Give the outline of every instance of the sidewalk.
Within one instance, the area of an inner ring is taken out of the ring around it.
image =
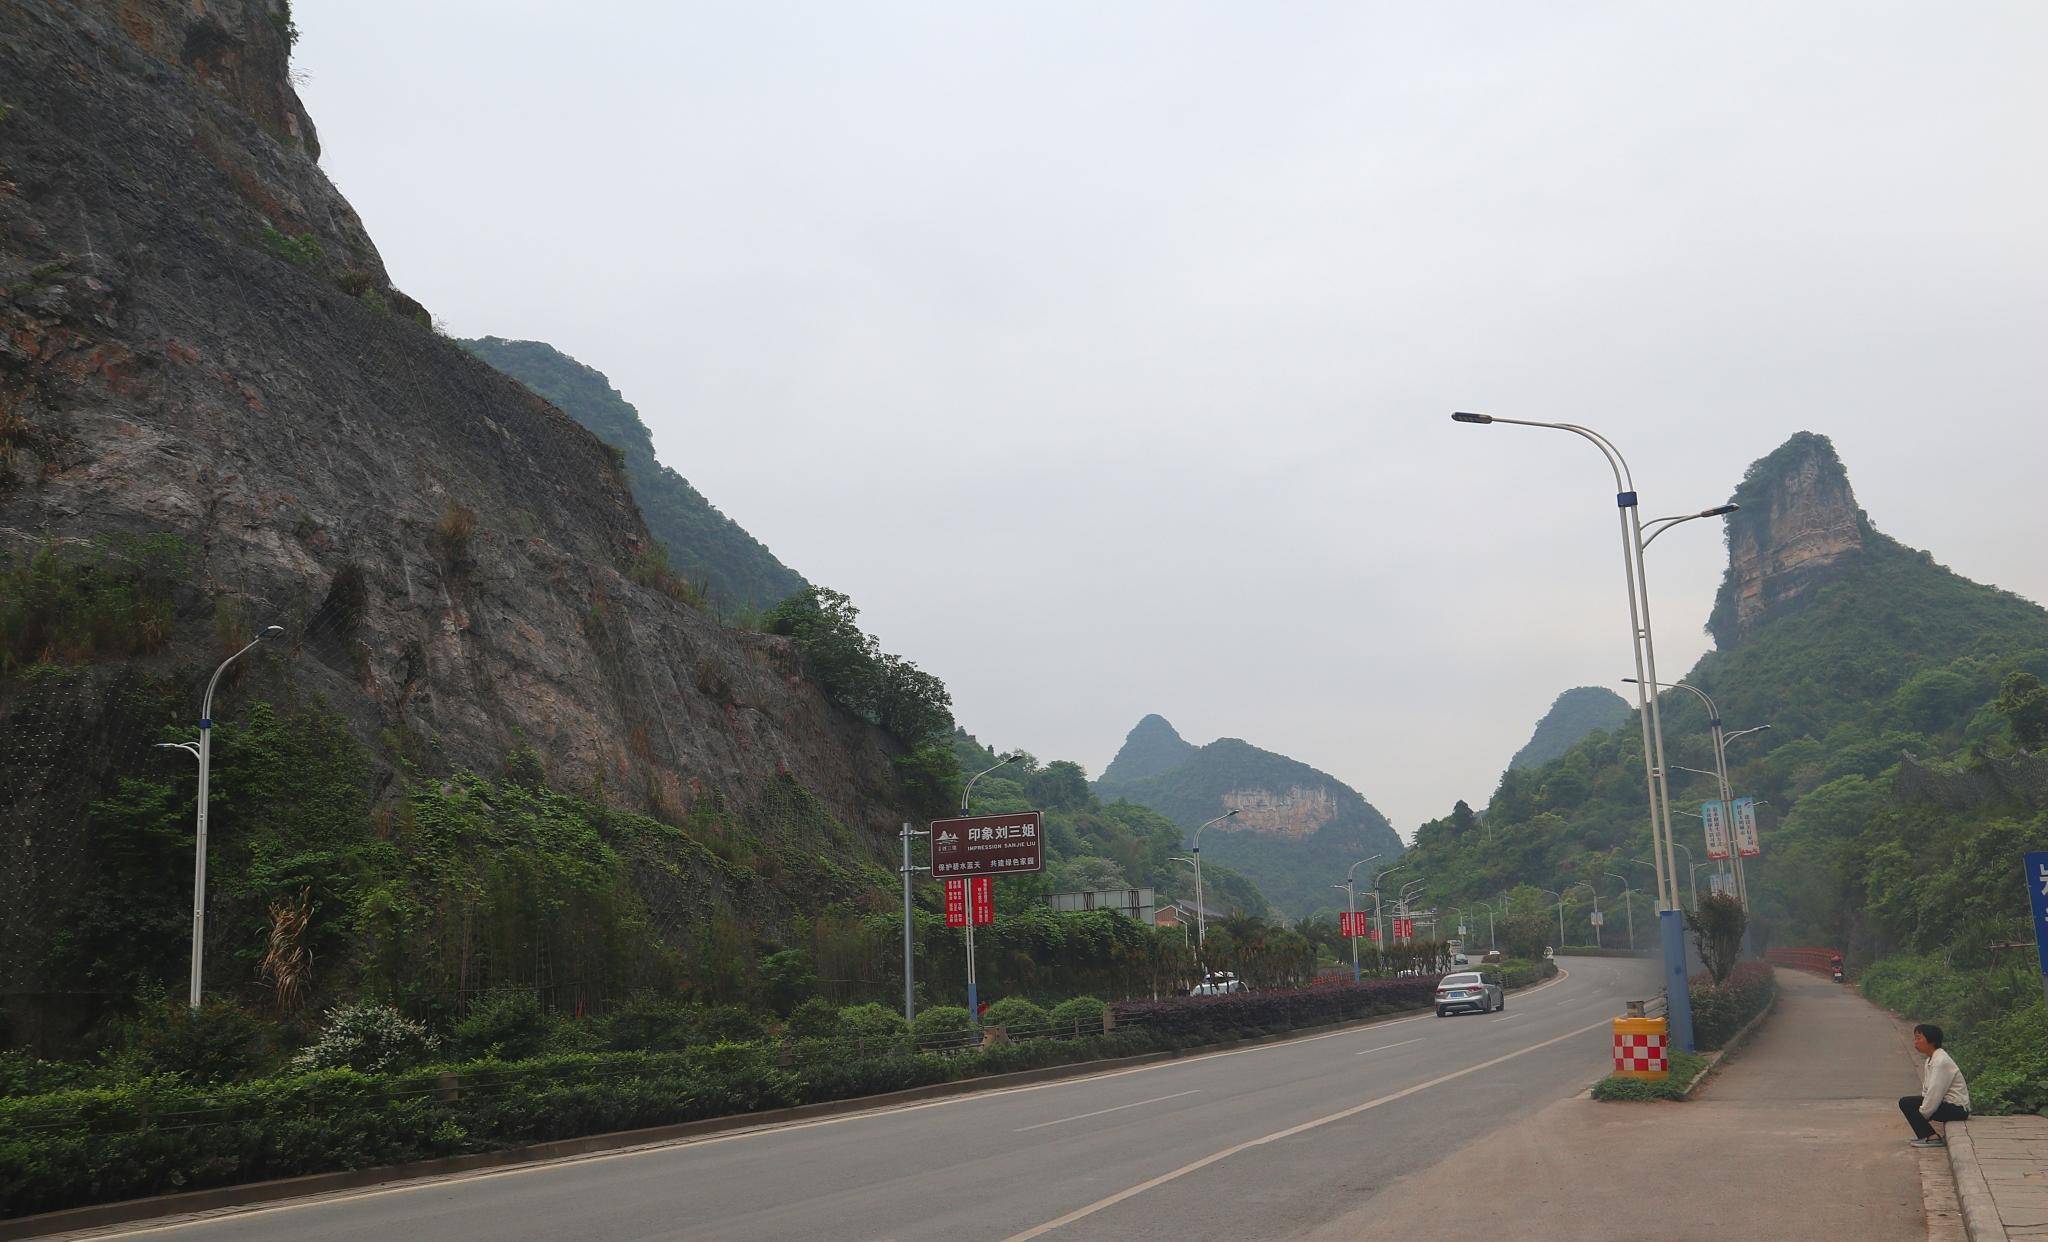
[[[1993,1242],[2001,1238],[2048,1238],[2048,1116],[2028,1115],[1980,1118],[1950,1126],[1948,1153],[1969,1219],[1970,1242]]]
[[[1930,1238],[1930,1219],[1922,1199],[1921,1155],[1914,1148],[1894,1101],[1917,1086],[1914,1063],[1898,1022],[1838,984],[1781,968],[1779,1008],[1695,1100],[1685,1103],[1600,1103],[1584,1097],[1563,1100],[1474,1144],[1444,1163],[1401,1180],[1313,1237],[1389,1239],[1438,1236],[1454,1220],[1461,1236],[1489,1227],[1520,1239],[1582,1238],[1599,1233],[1725,1242],[1729,1239],[1851,1238],[1864,1242]],[[1604,1067],[1590,1063],[1588,1087]]]

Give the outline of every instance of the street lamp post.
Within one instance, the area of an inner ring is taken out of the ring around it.
[[[1621,873],[1606,872],[1605,874],[1622,881],[1624,890],[1625,909],[1627,921],[1629,948],[1633,952],[1635,948],[1633,934],[1632,911],[1632,895],[1627,877]]]
[[[1347,894],[1347,910],[1351,916],[1351,922],[1355,924],[1356,918],[1355,893],[1355,874],[1358,867],[1377,860],[1382,854],[1376,854],[1354,862],[1347,871],[1346,881],[1341,885],[1332,886],[1342,888]],[[1349,936],[1354,972],[1354,984],[1361,980],[1361,971],[1356,934]]]
[[[1206,918],[1200,861],[1200,835],[1206,828],[1240,814],[1240,809],[1231,809],[1221,815],[1202,824],[1195,830],[1192,851],[1195,860],[1197,921],[1197,955],[1206,980],[1205,929]]]
[[[1382,914],[1382,900],[1380,894],[1380,883],[1386,875],[1405,868],[1409,865],[1404,863],[1380,870],[1375,874],[1372,886],[1375,905],[1376,950],[1382,955],[1382,969],[1385,964],[1384,956],[1388,947]]]
[[[1426,885],[1426,881],[1416,880],[1403,885],[1398,896],[1397,905],[1400,919],[1410,923],[1410,940],[1412,940],[1412,920],[1410,916],[1409,904],[1415,894]]]
[[[263,642],[284,633],[282,626],[273,625],[266,628],[252,641],[231,655],[219,665],[207,684],[199,723],[200,737],[197,743],[157,743],[158,747],[184,750],[198,758],[198,768],[193,913],[188,1005],[194,1011],[201,1006],[204,945],[208,814],[210,783],[210,740],[213,723],[211,705],[217,685],[226,669],[243,655]]]
[[[1653,857],[1657,874],[1660,938],[1671,1022],[1683,1051],[1694,1050],[1681,917],[1678,910],[1675,864],[1658,697],[1638,685],[1638,706],[1644,752],[1646,787],[1652,818]],[[1654,684],[1657,680],[1644,553],[1656,536],[1683,522],[1735,512],[1734,504],[1653,520],[1647,538],[1630,469],[1620,451],[1601,434],[1576,424],[1507,419],[1479,413],[1456,412],[1452,420],[1470,424],[1502,423],[1567,431],[1593,443],[1608,461],[1615,483],[1631,622],[1631,644],[1640,679]]]
[[[975,955],[973,879],[964,879],[965,893],[965,939],[968,1009],[971,1021],[976,1025],[980,1023]],[[1003,758],[997,763],[971,777],[963,788],[959,813],[963,817],[968,816],[972,788],[979,779],[1001,768],[1025,758],[1024,752],[1019,751]],[[909,928],[906,903],[906,963],[909,959],[908,939]],[[907,1006],[910,999],[906,993]]]
[[[1708,713],[1716,769],[1710,773],[1688,768],[1682,770],[1714,776],[1717,782],[1722,813],[1722,822],[1730,836],[1730,862],[1738,899],[1746,912],[1749,904],[1740,851],[1734,841],[1734,825],[1732,789],[1728,776],[1726,754],[1726,743],[1729,736],[1724,731],[1722,718],[1714,701],[1705,691],[1683,681],[1675,683],[1655,683],[1658,689],[1680,688],[1690,692],[1702,702]],[[1739,731],[1739,735],[1748,735],[1771,727],[1767,724]]]

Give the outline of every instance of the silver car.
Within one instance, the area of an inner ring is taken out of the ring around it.
[[[1453,1012],[1464,1011],[1482,1013],[1505,1010],[1504,990],[1500,983],[1478,972],[1463,972],[1444,976],[1439,982],[1435,996],[1436,1017],[1442,1018]]]

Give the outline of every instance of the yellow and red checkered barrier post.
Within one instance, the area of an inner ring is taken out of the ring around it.
[[[1650,1080],[1663,1080],[1669,1077],[1668,1046],[1668,1024],[1665,1018],[1613,1018],[1614,1075]]]

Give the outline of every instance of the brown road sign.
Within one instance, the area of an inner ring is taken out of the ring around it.
[[[931,875],[936,879],[1017,874],[1041,871],[1043,859],[1042,813],[1031,811],[1001,815],[987,815],[935,821],[931,823]]]

